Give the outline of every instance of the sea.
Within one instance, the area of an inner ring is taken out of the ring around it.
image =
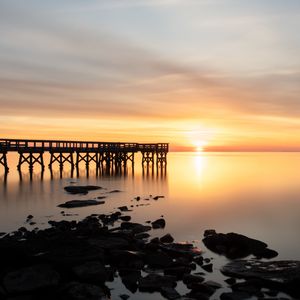
[[[214,272],[206,274],[206,278],[221,283],[223,287],[215,296],[225,291],[230,291],[220,270],[229,260],[209,251],[202,242],[205,229],[213,229],[221,233],[235,232],[266,242],[270,248],[276,250],[279,254],[276,260],[300,260],[300,153],[234,153],[172,152],[168,154],[166,168],[142,167],[141,159],[137,154],[134,170],[129,166],[127,172],[110,175],[97,172],[91,163],[88,173],[83,163],[78,171],[72,172],[67,163],[62,173],[56,165],[51,173],[47,166],[42,173],[39,165],[35,165],[33,173],[29,172],[28,167],[24,164],[20,173],[16,168],[18,161],[17,153],[8,154],[9,173],[5,174],[0,165],[0,232],[10,232],[22,226],[43,228],[49,226],[48,220],[79,220],[93,213],[107,213],[116,211],[119,206],[127,206],[131,211],[126,213],[132,217],[132,221],[142,223],[155,220],[163,216],[166,221],[165,229],[152,230],[151,235],[158,238],[169,232],[177,242],[192,242],[203,251],[205,257],[212,258]],[[114,282],[108,284],[112,294],[112,299],[119,299],[119,294],[128,294],[131,299],[165,299],[158,293],[130,293],[117,277]],[[68,200],[85,199],[94,199],[106,196],[104,205],[70,209],[66,212],[71,216],[61,216],[62,209],[56,206]],[[85,195],[69,195],[63,188],[69,185],[93,185],[102,186],[101,190],[92,191]],[[29,225],[26,219],[29,214],[33,216],[34,225]],[[187,291],[184,285],[178,285],[177,290],[183,294]],[[157,200],[152,199],[158,195],[164,197]],[[49,157],[45,156],[45,162],[49,162]],[[134,200],[139,196],[141,201]],[[199,271],[203,271],[199,266]]]

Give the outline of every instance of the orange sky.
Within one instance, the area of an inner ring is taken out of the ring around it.
[[[35,138],[146,142],[170,142],[172,150],[243,151],[300,151],[300,40],[295,32],[299,25],[300,5],[298,1],[232,1],[157,0],[91,1],[45,1],[29,0],[23,3],[13,0],[2,0],[0,6],[0,130],[2,137],[15,138]]]

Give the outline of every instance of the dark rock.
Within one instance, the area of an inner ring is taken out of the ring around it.
[[[193,246],[193,244],[185,243],[173,243],[169,244],[166,244],[160,245],[160,248],[172,255],[177,256],[188,256],[186,257],[200,256],[198,255],[202,253],[201,252],[198,248]]]
[[[139,281],[139,290],[145,292],[153,292],[158,291],[158,293],[161,289],[161,287],[175,287],[176,285],[176,278],[173,276],[163,276],[156,274],[150,274],[145,277],[142,277]]]
[[[88,241],[89,245],[92,245],[97,247],[98,248],[108,249],[110,250],[117,249],[121,249],[126,248],[129,244],[128,240],[122,237],[119,237],[109,236],[107,237],[102,237],[90,239]]]
[[[191,268],[184,266],[176,266],[178,267],[173,267],[167,268],[164,270],[164,274],[167,275],[175,276],[177,279],[181,279],[184,275],[185,274],[189,274],[191,272]]]
[[[89,191],[101,189],[103,188],[99,186],[86,185],[88,186],[68,186],[64,187],[65,191],[66,191],[71,194],[87,194]]]
[[[204,270],[208,272],[212,272],[213,270],[213,264],[206,264],[208,265],[203,265],[201,266]]]
[[[157,220],[153,222],[152,221],[152,226],[154,229],[163,228],[166,226],[166,223],[164,219],[162,218],[161,218]]]
[[[72,200],[58,205],[58,207],[68,208],[72,208],[81,207],[97,205],[104,204],[105,202],[106,201],[89,200]]]
[[[63,293],[64,294],[66,299],[79,300],[102,300],[107,299],[104,292],[102,288],[98,286],[86,283],[72,282],[65,286]]]
[[[2,236],[6,234],[5,232],[0,232],[0,236]]]
[[[138,223],[127,222],[123,222],[122,224],[121,222],[121,229],[131,230],[134,234],[140,233],[148,231],[152,229],[150,226],[146,226]]]
[[[110,193],[120,193],[122,191],[120,190],[116,189],[109,192]]]
[[[161,287],[161,290],[160,291],[162,295],[166,298],[171,300],[176,299],[177,299],[181,296],[180,295],[176,290],[175,288],[171,287]]]
[[[118,296],[123,300],[126,300],[130,298],[130,296],[126,294],[122,294]]]
[[[134,200],[139,201],[141,199],[140,196],[138,196],[134,198],[136,199]]]
[[[138,288],[138,284],[136,283],[140,280],[141,276],[141,271],[136,269],[128,268],[122,268],[120,269],[119,270],[119,275],[121,278],[123,283],[127,289],[133,293],[135,293],[136,292]]]
[[[155,252],[147,253],[146,257],[145,258],[145,262],[149,265],[155,267],[168,267],[172,264],[173,260],[166,254],[160,251]]]
[[[33,219],[33,215],[28,215],[27,218],[27,220],[29,220]]]
[[[186,285],[194,283],[201,283],[205,280],[204,277],[200,276],[201,275],[189,274],[184,274],[183,279],[183,283],[187,284]]]
[[[161,198],[164,198],[164,196],[158,196],[160,195],[156,196],[151,199],[156,200],[157,200]]]
[[[199,292],[206,295],[210,296],[213,295],[216,289],[215,288],[211,286],[206,284],[206,283],[195,282],[195,283],[188,284],[187,287],[193,291],[191,292]]]
[[[121,211],[130,211],[127,206],[122,206],[117,208],[120,210]]]
[[[232,233],[225,234],[219,233],[215,234],[207,235],[203,240],[203,242],[208,249],[214,252],[225,256],[231,259],[242,258],[252,254],[256,256],[264,258],[269,258],[274,257],[279,254],[273,250],[267,249],[267,244],[258,240],[252,239],[240,234]]]
[[[238,300],[247,299],[251,297],[248,293],[242,292],[229,292],[227,293],[222,293],[220,297],[221,300]]]
[[[121,250],[112,250],[110,253],[111,263],[116,265],[119,267],[124,267],[128,268],[129,267],[133,269],[140,269],[144,266],[143,257],[143,253],[137,251]]]
[[[11,272],[6,275],[3,280],[3,284],[6,290],[10,293],[21,293],[34,291],[39,289],[57,286],[59,282],[60,278],[59,274],[48,265],[35,265],[35,266],[23,268],[16,271]]]
[[[120,216],[120,218],[122,221],[126,221],[127,222],[131,220],[131,216]]]
[[[236,283],[236,279],[234,278],[229,278],[225,280],[224,280],[227,284],[232,285]]]
[[[170,234],[168,234],[164,235],[164,236],[160,238],[160,242],[165,243],[171,243],[175,240],[174,239]]]
[[[95,198],[99,200],[101,199],[105,199],[107,197],[105,196],[99,196]]]
[[[182,300],[188,300],[192,299],[203,300],[209,300],[211,296],[201,293],[202,292],[192,291],[185,296],[187,297],[181,298],[178,299]]]
[[[254,261],[250,261],[240,260],[231,262],[224,266],[221,271],[227,276],[231,276],[241,278],[250,279],[252,278],[260,280],[263,283],[268,284],[281,290],[287,291],[289,293],[293,295],[299,296],[300,294],[299,288],[300,282],[300,261],[274,261],[270,262]]]
[[[195,262],[200,266],[204,265],[203,264],[204,258],[201,256],[197,256],[193,258],[194,262]]]
[[[150,237],[150,234],[146,233],[142,232],[144,233],[139,233],[135,235],[135,238],[140,239],[146,239]]]
[[[36,224],[36,222],[31,222],[28,224],[32,226]]]
[[[207,281],[203,284],[205,284],[215,289],[215,290],[218,289],[222,288],[222,285],[219,283],[214,281],[208,280],[210,281]]]
[[[76,275],[80,280],[92,282],[103,282],[107,280],[108,278],[108,274],[106,269],[103,265],[103,264],[98,261],[91,261],[75,267],[74,266],[73,270]]]
[[[204,231],[204,237],[210,236],[211,235],[215,235],[216,233],[217,232],[213,229],[208,229]]]

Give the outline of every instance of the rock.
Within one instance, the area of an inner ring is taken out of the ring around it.
[[[97,247],[98,248],[102,248],[108,250],[119,249],[126,248],[129,244],[128,240],[124,238],[120,237],[116,237],[110,236],[112,237],[104,237],[89,239],[88,241],[89,245],[92,245]]]
[[[28,224],[32,226],[36,224],[36,222],[31,222]]]
[[[122,294],[118,296],[123,300],[126,300],[130,298],[130,296],[126,294]]]
[[[88,186],[68,186],[64,187],[65,191],[66,191],[71,194],[87,194],[89,191],[101,189],[103,188],[99,186],[86,185]]]
[[[121,211],[130,211],[127,206],[122,206],[117,208],[120,210]]]
[[[102,288],[98,286],[86,283],[72,282],[65,286],[63,293],[64,294],[66,299],[79,300],[102,300],[107,299],[104,292]]]
[[[141,277],[141,271],[136,269],[128,268],[123,268],[119,269],[119,275],[121,278],[123,283],[127,289],[133,293],[135,293],[136,292],[138,288],[138,284],[137,283]]]
[[[157,195],[159,196],[156,196],[151,199],[156,200],[157,200],[161,198],[164,198],[164,196]]]
[[[201,252],[198,248],[193,246],[193,244],[185,243],[173,243],[169,244],[166,244],[160,245],[160,248],[172,255],[177,256],[185,256],[190,257],[197,256],[202,253]]]
[[[299,288],[300,282],[300,261],[280,261],[264,262],[255,260],[251,261],[241,260],[237,260],[229,263],[222,268],[221,272],[227,276],[248,279],[254,278],[259,280],[263,283],[272,285],[272,286],[285,291],[293,295],[299,296],[300,294]]]
[[[201,283],[205,280],[204,277],[200,276],[201,275],[189,274],[184,274],[183,279],[183,283],[185,283],[187,285],[194,283]]]
[[[209,280],[211,281],[207,281],[203,284],[205,284],[215,289],[219,289],[223,287],[222,286],[220,283],[213,281]]]
[[[242,258],[252,254],[259,257],[264,258],[271,258],[276,256],[279,254],[275,251],[267,248],[267,244],[258,240],[252,239],[240,234],[232,233],[222,234],[224,233],[220,233],[216,234],[207,235],[203,240],[203,242],[208,249],[212,251],[221,255],[225,255],[226,257],[231,259]]]
[[[120,218],[122,221],[126,221],[127,222],[131,220],[131,216],[120,216]]]
[[[121,250],[112,250],[110,253],[111,263],[116,265],[119,267],[124,267],[128,268],[129,267],[133,269],[141,269],[144,265],[143,259],[143,255],[142,253],[137,251]]]
[[[135,238],[140,239],[146,239],[150,237],[150,234],[143,232],[144,233],[139,233],[135,235]]]
[[[216,233],[217,232],[213,229],[208,229],[204,231],[204,237],[210,236],[211,235],[215,235]]]
[[[159,292],[161,289],[161,287],[175,287],[176,285],[176,278],[173,276],[163,276],[156,274],[150,274],[145,277],[142,277],[139,281],[139,290],[143,292],[155,292],[155,291]]]
[[[213,270],[213,264],[206,264],[208,265],[203,265],[201,266],[204,270],[208,272],[212,272]]]
[[[121,229],[131,230],[134,234],[140,233],[148,231],[152,229],[150,226],[146,226],[138,223],[127,222],[123,222],[122,224],[121,222]]]
[[[97,205],[104,204],[105,202],[106,201],[89,200],[72,200],[58,205],[58,207],[68,208],[72,208],[81,207]]]
[[[28,215],[27,217],[27,221],[33,219],[33,215]]]
[[[160,291],[162,295],[163,296],[168,299],[173,300],[173,299],[177,299],[181,296],[180,295],[176,290],[175,288],[171,287],[161,287],[161,290]]]
[[[222,293],[220,297],[221,300],[238,300],[247,299],[251,297],[248,293],[242,292],[229,292],[227,293]]]
[[[6,275],[3,280],[3,284],[6,290],[10,293],[21,293],[34,291],[39,289],[57,286],[59,282],[60,278],[59,274],[51,267],[48,265],[37,265],[29,267],[23,268],[16,271],[11,272]]]
[[[184,275],[185,274],[189,274],[191,272],[191,268],[190,268],[186,266],[178,266],[174,267],[170,267],[165,269],[164,272],[165,275],[170,275],[176,277],[177,279],[181,279]]]
[[[229,278],[225,280],[224,280],[227,284],[232,285],[236,283],[236,279],[231,277],[232,278]]]
[[[2,236],[6,234],[5,232],[0,232],[0,236]]]
[[[160,238],[160,242],[165,243],[171,243],[175,240],[174,239],[170,234],[168,234],[164,235],[164,236]]]
[[[166,226],[166,223],[164,219],[162,218],[161,218],[157,220],[153,222],[152,221],[152,226],[154,229],[163,228]]]
[[[151,252],[146,254],[145,261],[149,266],[156,267],[168,267],[172,264],[173,260],[168,255],[163,252],[159,251],[155,252]]]
[[[136,201],[140,201],[141,197],[140,199],[140,196],[138,196],[134,198]]]
[[[122,191],[120,190],[116,189],[109,192],[110,193],[120,193]]]
[[[105,267],[104,268],[103,264],[98,261],[91,261],[75,267],[74,266],[73,270],[76,275],[80,280],[99,283],[97,282],[103,282],[107,280],[108,278],[108,274]]]
[[[204,265],[203,264],[204,258],[201,256],[197,256],[193,258],[194,262],[198,264],[200,266]]]

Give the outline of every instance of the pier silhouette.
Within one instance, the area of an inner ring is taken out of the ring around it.
[[[23,165],[27,165],[31,173],[35,165],[39,165],[42,171],[45,169],[44,155],[45,151],[50,153],[49,167],[51,172],[53,165],[57,165],[61,171],[67,163],[71,169],[78,169],[83,164],[88,172],[91,165],[93,163],[97,172],[109,175],[111,174],[126,173],[128,164],[131,164],[132,171],[134,170],[135,158],[135,154],[141,153],[142,157],[142,164],[143,170],[156,167],[157,170],[165,168],[167,163],[167,154],[169,150],[169,143],[132,143],[110,142],[77,141],[59,140],[45,140],[23,139],[0,139],[0,163],[4,168],[7,173],[9,170],[7,156],[9,152],[16,152],[20,155],[17,167],[20,172]]]

